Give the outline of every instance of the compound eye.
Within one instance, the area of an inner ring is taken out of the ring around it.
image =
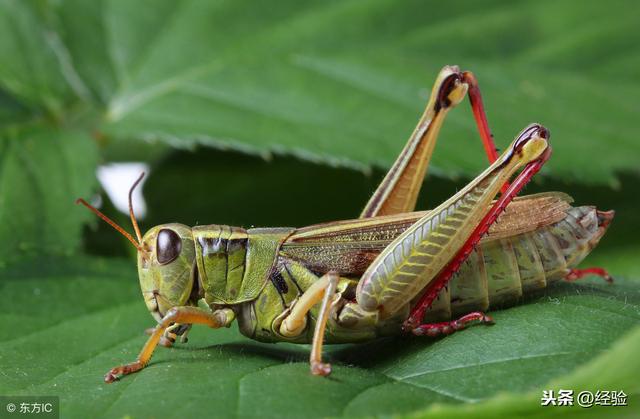
[[[181,239],[177,233],[170,229],[161,229],[157,235],[156,252],[158,262],[162,265],[168,264],[177,258],[181,251],[182,243]]]

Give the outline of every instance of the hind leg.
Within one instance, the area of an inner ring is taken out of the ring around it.
[[[414,211],[416,202],[442,125],[449,110],[456,106],[468,93],[475,121],[490,163],[494,162],[499,157],[488,124],[479,87],[475,77],[470,71],[461,72],[457,67],[446,66],[439,73],[433,87],[430,99],[420,120],[404,148],[391,168],[368,202],[360,217],[365,218]],[[507,189],[505,184],[503,192]]]
[[[441,335],[448,335],[465,328],[474,323],[493,325],[494,323],[493,318],[481,312],[471,312],[455,320],[444,322],[423,324],[412,329],[411,328],[411,333],[417,336],[425,336],[433,337]]]
[[[409,331],[420,325],[426,311],[437,296],[439,292],[451,279],[454,274],[459,270],[462,263],[466,261],[474,248],[511,201],[541,168],[550,156],[552,149],[548,148],[536,159],[531,161],[508,188],[490,208],[476,226],[472,233],[466,238],[464,244],[456,250],[454,255],[444,268],[440,271],[435,279],[428,286],[426,291],[413,308],[409,317],[404,323],[403,328]],[[549,134],[545,130],[543,138]]]
[[[593,268],[577,269],[570,269],[564,279],[570,282],[576,281],[590,275],[594,275],[598,276],[602,278],[609,283],[613,283],[613,279],[609,273],[605,269],[597,267],[591,267]]]
[[[540,167],[550,154],[550,149],[547,141],[548,131],[541,126],[534,124],[522,131],[504,154],[492,165],[458,193],[417,221],[383,250],[369,266],[360,279],[356,293],[357,304],[365,311],[380,313],[381,319],[389,318],[423,291],[427,290],[414,310],[407,326],[409,330],[421,324],[424,311],[431,303],[468,256],[472,248],[518,191]],[[491,202],[508,179],[522,166],[526,166],[510,189],[510,193],[504,194],[495,204]]]

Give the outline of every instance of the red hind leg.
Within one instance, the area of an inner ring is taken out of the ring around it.
[[[478,322],[478,323],[490,325],[494,324],[493,318],[481,312],[473,312],[465,315],[456,320],[437,323],[429,323],[420,325],[412,329],[411,333],[417,336],[428,336],[433,337],[441,335],[448,335],[465,328],[469,326],[470,324]]]
[[[605,269],[597,267],[591,267],[593,268],[579,269],[570,269],[568,273],[564,279],[571,282],[578,280],[586,276],[593,275],[602,277],[605,281],[609,283],[613,283],[613,279],[609,273]]]
[[[463,74],[463,81],[468,84],[468,93],[475,121],[483,143],[489,162],[492,163],[496,161],[498,157],[498,153],[494,141],[494,137],[490,130],[485,111],[483,102],[477,80],[472,72],[466,71]]]
[[[459,269],[461,265],[469,256],[473,249],[495,221],[499,215],[520,191],[541,168],[550,156],[551,150],[548,149],[545,154],[535,161],[528,164],[525,168],[516,178],[505,193],[500,196],[477,226],[468,239],[449,263],[440,273],[436,279],[432,282],[418,302],[412,309],[410,314],[403,324],[403,329],[406,331],[412,331],[416,326],[421,324],[426,310],[429,308],[441,289],[450,281],[452,277]]]
[[[494,141],[494,137],[489,127],[479,86],[474,74],[468,70],[463,73],[463,80],[468,86],[468,94],[474,118],[485,149],[486,154],[490,164],[496,161],[498,157],[498,151]],[[506,182],[501,189],[502,193],[506,192],[509,186],[509,182]]]

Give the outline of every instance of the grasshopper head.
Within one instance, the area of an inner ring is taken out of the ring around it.
[[[156,320],[160,321],[169,309],[176,306],[188,305],[195,305],[195,301],[190,299],[193,289],[198,284],[194,280],[197,271],[195,263],[195,249],[191,229],[187,226],[180,224],[166,224],[155,227],[150,230],[142,237],[132,208],[132,194],[135,188],[144,176],[144,172],[129,190],[129,210],[132,223],[138,240],[105,215],[82,199],[75,202],[84,205],[126,237],[138,249],[138,269],[140,284],[144,299],[148,309]]]
[[[195,262],[195,251],[191,229],[185,225],[173,223],[154,227],[147,232],[142,239],[138,256],[138,270],[140,285],[146,305],[153,316],[159,321],[171,307],[186,305],[189,301],[194,284]]]

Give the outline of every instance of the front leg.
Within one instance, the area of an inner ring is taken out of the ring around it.
[[[113,368],[105,375],[104,379],[106,383],[111,383],[119,378],[119,377],[139,371],[146,366],[151,358],[156,347],[166,329],[175,323],[198,324],[205,324],[212,328],[227,327],[235,318],[232,310],[228,309],[222,309],[212,312],[208,312],[198,308],[189,306],[182,306],[170,309],[163,318],[161,322],[155,327],[153,332],[145,344],[135,362]]]
[[[180,343],[188,343],[188,334],[192,326],[191,324],[184,324],[176,323],[166,329],[159,342],[159,346],[163,346],[168,348],[173,346],[177,339],[180,338]],[[145,334],[150,336],[154,333],[155,327],[145,329]]]

